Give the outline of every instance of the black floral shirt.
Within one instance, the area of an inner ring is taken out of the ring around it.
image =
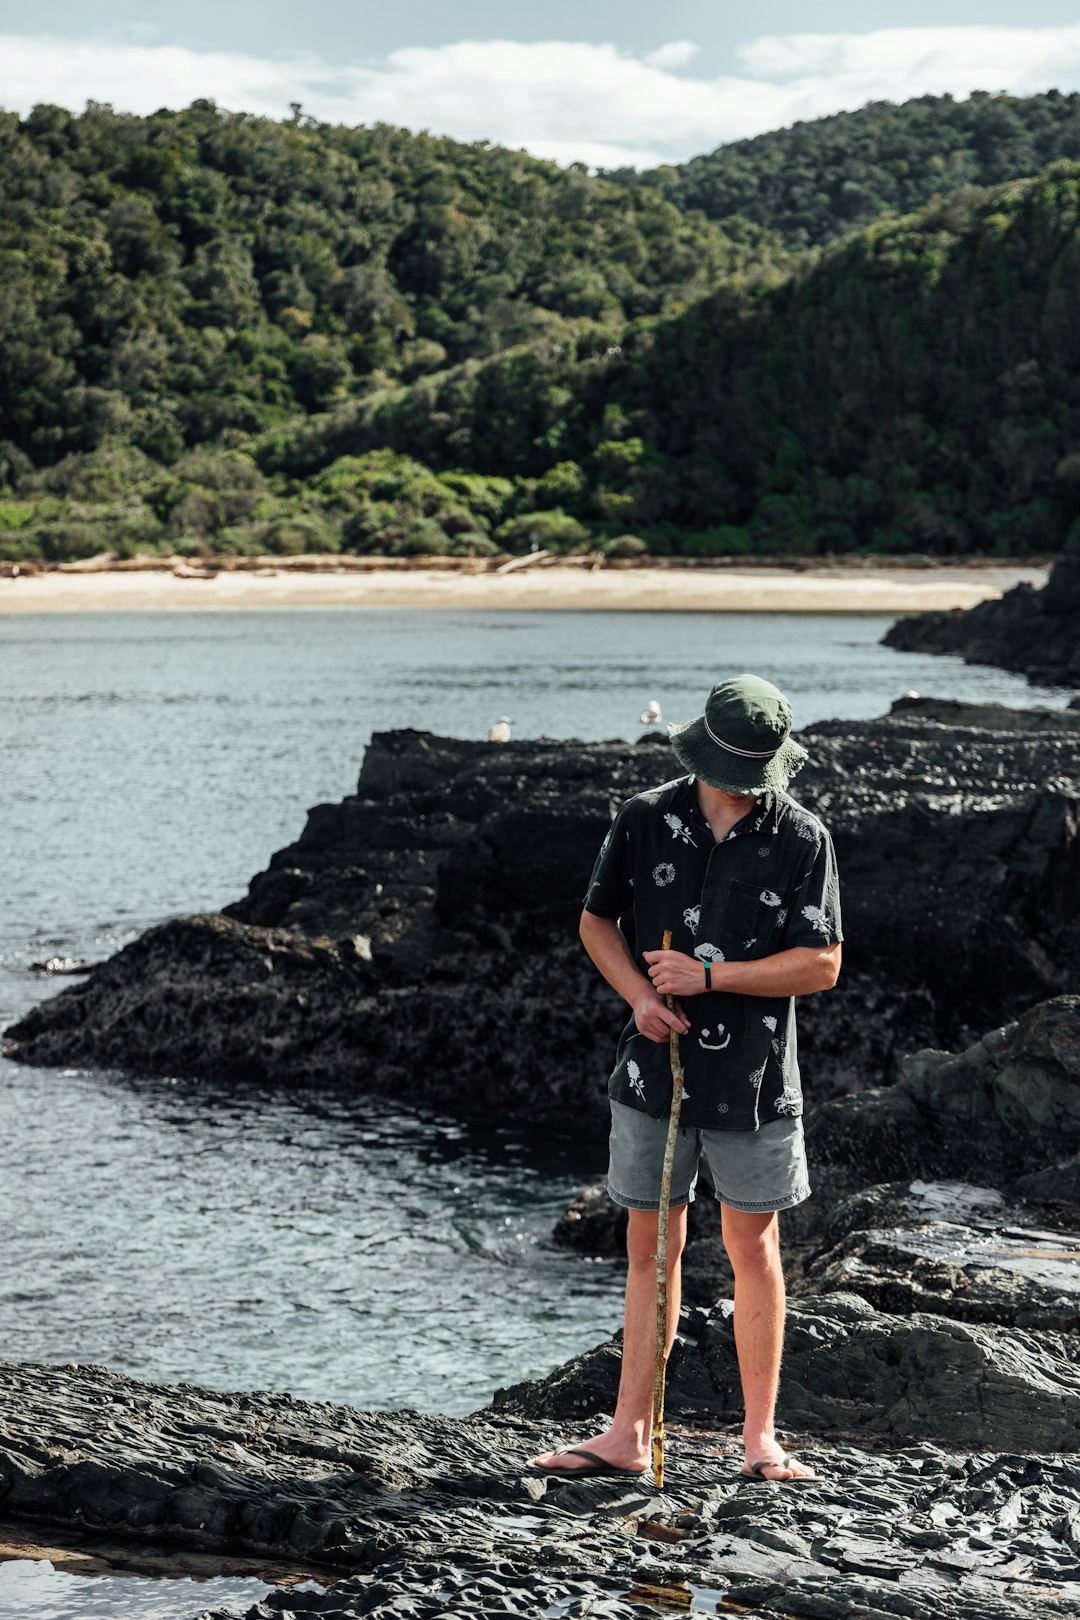
[[[594,915],[619,920],[640,968],[647,973],[642,951],[662,948],[665,928],[672,931],[671,948],[703,960],[756,960],[792,947],[824,948],[842,940],[838,878],[831,837],[820,821],[784,792],[766,795],[718,842],[699,806],[693,774],[638,794],[621,805],[599,851],[583,904]],[[711,1129],[755,1130],[771,1120],[803,1113],[794,1000],[705,990],[680,1001],[692,1029],[679,1041],[684,1069],[683,1123]],[[632,1015],[621,1034],[608,1089],[611,1097],[660,1118],[670,1111],[672,1087],[668,1042],[655,1042],[637,1031]]]

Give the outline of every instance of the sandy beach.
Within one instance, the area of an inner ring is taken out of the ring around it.
[[[293,565],[223,570],[198,578],[194,570],[142,569],[55,570],[0,580],[0,613],[58,613],[361,607],[510,610],[880,613],[898,614],[967,607],[1001,594],[1021,580],[1041,586],[1048,570],[1040,565],[946,564],[923,568],[857,563],[799,567],[607,567],[593,571],[569,566],[531,567],[509,572],[419,567],[332,571],[323,567],[309,571]]]

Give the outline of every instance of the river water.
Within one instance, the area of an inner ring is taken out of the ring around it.
[[[498,1386],[547,1369],[610,1333],[620,1320],[621,1266],[557,1251],[547,1234],[570,1196],[603,1172],[603,1141],[533,1139],[519,1124],[482,1132],[397,1102],[71,1068],[44,1070],[0,1063],[0,1222],[6,1249],[0,1283],[0,1357],[23,1360],[100,1362],[142,1377],[228,1388],[270,1388],[367,1407],[470,1411]],[[29,974],[29,963],[55,953],[101,957],[168,915],[215,908],[244,892],[248,877],[301,830],[307,806],[351,792],[371,731],[405,725],[476,738],[505,713],[519,735],[636,738],[645,701],[656,697],[671,720],[697,714],[713,678],[749,667],[766,673],[793,696],[797,722],[881,713],[905,689],[1024,704],[1065,701],[1008,675],[881,648],[884,616],[489,613],[350,609],[17,617],[0,622],[0,699],[6,812],[4,905],[0,922],[0,1014],[5,1022],[66,983]]]

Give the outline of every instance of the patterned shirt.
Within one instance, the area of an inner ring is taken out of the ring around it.
[[[719,842],[698,804],[694,775],[688,775],[635,795],[621,805],[598,853],[583,905],[593,915],[619,920],[639,968],[648,973],[642,951],[662,948],[665,928],[672,931],[671,948],[705,961],[754,961],[793,947],[825,948],[842,940],[838,879],[832,839],[820,821],[785,793],[766,793]],[[754,1130],[774,1119],[803,1113],[793,997],[766,997],[716,990],[678,998],[692,1029],[679,1040],[684,1069],[682,1123],[710,1129]],[[632,1015],[621,1033],[608,1095],[659,1118],[670,1112],[672,1089],[669,1047],[638,1032]]]

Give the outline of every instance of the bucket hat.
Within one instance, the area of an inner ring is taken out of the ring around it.
[[[702,716],[680,724],[669,724],[668,732],[675,755],[687,770],[718,790],[744,795],[758,795],[783,789],[809,756],[806,750],[791,740],[792,710],[787,698],[770,682],[749,673],[718,682],[710,691]]]

